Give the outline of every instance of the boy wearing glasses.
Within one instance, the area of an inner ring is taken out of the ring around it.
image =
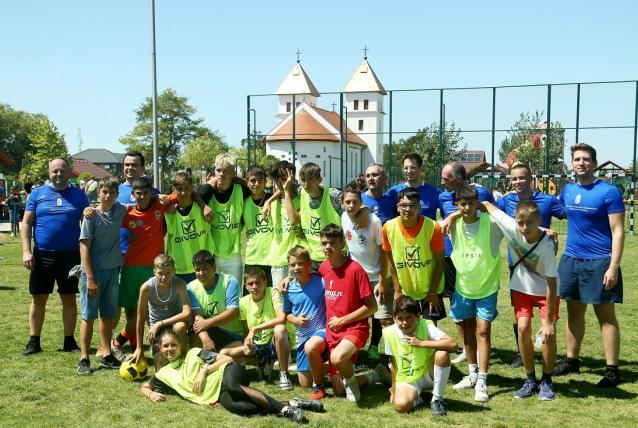
[[[420,197],[417,189],[409,187],[399,191],[397,208],[400,216],[384,224],[382,231],[382,249],[386,254],[390,263],[390,270],[394,287],[394,300],[403,295],[408,295],[420,303],[424,318],[436,321],[445,318],[445,310],[442,299],[443,286],[444,256],[445,247],[442,230],[438,223],[425,216],[418,214],[420,208]]]

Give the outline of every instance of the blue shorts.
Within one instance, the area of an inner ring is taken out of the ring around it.
[[[87,321],[94,320],[98,317],[98,310],[101,317],[111,318],[115,317],[118,305],[119,281],[119,277],[120,267],[109,269],[94,272],[95,279],[98,284],[99,292],[97,296],[93,297],[88,297],[87,280],[84,270],[81,275],[80,294],[80,303],[82,319]]]
[[[483,298],[477,299],[471,299],[463,297],[455,290],[451,300],[451,305],[449,315],[456,320],[465,320],[477,317],[488,322],[492,322],[498,315],[497,306],[497,298],[498,292]]]
[[[272,341],[268,344],[258,345],[256,347],[255,355],[260,359],[273,360],[277,360],[277,356],[274,341]]]
[[[571,257],[564,254],[561,257],[558,268],[560,283],[559,289],[560,298],[567,301],[573,300],[586,304],[598,304],[619,303],[623,303],[623,288],[622,275],[619,267],[618,271],[618,280],[616,286],[609,291],[605,291],[603,280],[605,273],[609,267],[611,258],[599,259],[580,259]]]
[[[297,357],[297,372],[306,372],[310,370],[309,362],[305,353],[304,347],[306,342],[311,339],[309,339],[299,344],[298,344],[296,353]],[[319,337],[325,341],[326,339],[326,333],[325,329],[321,329],[316,331],[311,338],[315,337]],[[328,348],[326,345],[326,355]]]

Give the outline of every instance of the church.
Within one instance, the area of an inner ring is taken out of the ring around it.
[[[343,132],[344,168],[344,184],[356,179],[370,163],[383,163],[384,113],[384,99],[386,92],[369,63],[366,56],[343,89],[343,123],[338,111],[328,110],[317,106],[318,99],[321,95],[298,60],[276,92],[278,100],[277,118],[278,122],[262,141],[266,146],[266,153],[272,155],[281,160],[292,161],[292,143],[294,134],[295,148],[295,165],[298,172],[302,165],[309,162],[316,163],[321,167],[325,185],[333,187],[341,187],[341,127]]]

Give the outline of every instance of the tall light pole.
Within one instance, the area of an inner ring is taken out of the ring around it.
[[[152,88],[153,92],[152,97],[153,132],[153,180],[154,186],[159,190],[161,186],[159,172],[159,149],[158,130],[157,107],[157,85],[156,62],[156,48],[155,25],[155,0],[151,0],[152,30]]]

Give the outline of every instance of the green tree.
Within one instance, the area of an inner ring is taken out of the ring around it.
[[[230,148],[225,142],[222,136],[215,132],[206,132],[185,144],[184,149],[179,159],[178,165],[183,168],[190,167],[196,172],[213,168],[215,158],[218,154],[227,152]]]
[[[0,104],[0,149],[13,158],[16,164],[3,167],[4,172],[13,173],[18,173],[21,167],[23,159],[27,153],[32,151],[32,144],[29,135],[35,122],[34,115],[21,111],[16,110],[5,104]]]
[[[267,174],[280,160],[274,156],[266,154],[266,145],[262,143],[262,137],[260,133],[257,133],[257,141],[250,140],[251,146],[251,164],[261,165],[266,170]],[[238,163],[243,167],[247,162],[247,139],[241,139],[241,145],[236,152],[237,158],[243,160]],[[246,168],[242,168],[243,171]]]
[[[543,172],[554,173],[562,173],[564,168],[564,149],[566,141],[565,136],[565,131],[560,122],[552,122],[550,131],[551,135],[551,140],[549,158],[549,171],[544,171],[545,155],[545,143],[547,139],[547,127],[543,112],[536,111],[532,114],[529,112],[521,113],[520,117],[512,126],[508,134],[501,142],[499,150],[499,158],[503,163],[516,157],[516,161],[528,164],[534,174]]]
[[[390,154],[388,145],[384,145],[384,164],[387,168],[392,165],[395,180],[401,176],[401,159],[403,155],[416,152],[422,156],[423,160],[423,168],[424,180],[435,184],[439,183],[437,167],[442,167],[439,164],[439,130],[440,128],[438,123],[434,123],[422,129],[419,129],[416,134],[405,139],[401,139],[397,142],[393,142],[393,149],[391,154]],[[466,144],[462,143],[463,137],[460,129],[456,128],[454,121],[449,124],[445,121],[444,126],[444,141],[443,164],[458,158],[466,149]]]
[[[44,176],[48,173],[48,164],[51,159],[57,157],[62,157],[72,162],[64,137],[58,130],[56,126],[44,115],[33,115],[33,122],[30,126],[28,137],[31,143],[31,151],[25,154],[23,166],[19,174],[23,177],[31,177],[36,178]]]
[[[158,118],[159,155],[161,182],[175,169],[181,154],[182,147],[197,138],[212,132],[203,125],[203,119],[194,117],[196,109],[188,103],[188,97],[180,96],[171,88],[165,90],[159,95],[157,104]],[[153,131],[152,98],[148,97],[136,110],[136,125],[130,133],[120,138],[120,142],[129,150],[138,150],[144,154],[150,166],[153,161],[152,153]]]

